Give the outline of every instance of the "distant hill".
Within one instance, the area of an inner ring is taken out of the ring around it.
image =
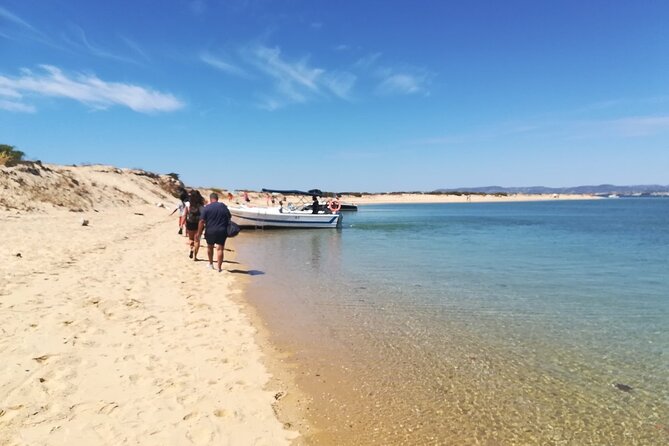
[[[491,194],[498,193],[517,194],[583,194],[606,195],[612,194],[625,195],[660,195],[669,194],[669,185],[639,185],[621,186],[606,184],[601,185],[593,185],[553,188],[540,186],[522,187],[505,187],[497,186],[475,187],[466,187],[446,189],[438,189],[434,192],[444,193],[453,192],[466,192]]]

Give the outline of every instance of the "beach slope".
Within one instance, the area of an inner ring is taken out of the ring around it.
[[[0,212],[0,335],[0,445],[183,444],[287,445],[298,434],[285,429],[273,412],[274,393],[266,388],[270,377],[264,365],[251,322],[232,297],[241,291],[235,275],[207,270],[204,262],[188,261],[185,238],[177,235],[176,217],[167,216],[172,209],[155,206],[157,201],[170,199],[157,179],[131,172],[93,172],[91,167],[68,175],[80,184],[88,182],[85,200],[73,200],[70,188],[52,196],[72,200],[62,205],[40,200],[31,212],[11,207],[22,188],[0,194],[6,209]],[[19,175],[51,176],[51,172],[25,173]],[[40,179],[24,178],[24,187],[28,179],[41,189]],[[96,203],[90,196],[104,196],[106,203]]]

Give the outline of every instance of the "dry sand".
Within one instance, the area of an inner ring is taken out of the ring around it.
[[[174,201],[149,177],[130,172],[111,172],[99,166],[76,170],[70,176],[80,184],[48,195],[67,202],[54,207],[44,200],[39,178],[30,186],[31,176],[54,175],[49,181],[63,181],[62,171],[53,172],[20,172],[12,177],[23,182],[22,189],[0,192],[5,207],[19,193],[33,198],[30,211],[0,210],[0,358],[0,445],[82,445],[115,444],[275,445],[288,444],[298,433],[287,429],[277,420],[272,404],[279,389],[268,390],[269,375],[250,319],[235,301],[242,289],[235,273],[206,270],[205,263],[188,260],[186,239],[177,235],[176,217],[167,216],[172,209],[154,205],[161,199]],[[71,197],[72,190],[87,182],[97,183],[82,190],[94,196],[105,194],[106,201],[87,205]],[[90,208],[84,212],[71,212],[68,208]],[[4,182],[9,176],[5,167],[0,173]],[[89,220],[88,226],[81,226],[81,219]],[[234,250],[234,239],[227,248]]]

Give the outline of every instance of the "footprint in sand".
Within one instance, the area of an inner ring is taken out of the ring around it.
[[[119,406],[118,404],[114,402],[104,404],[98,411],[98,414],[102,414],[107,415],[111,414],[114,410],[118,408]]]
[[[46,354],[41,356],[32,358],[32,359],[41,364],[42,363],[46,361],[51,355]]]
[[[225,417],[227,414],[225,410],[223,409],[218,409],[213,412],[213,414],[217,417]]]
[[[136,299],[132,298],[131,299],[125,302],[124,303],[125,306],[130,307],[137,307],[141,305],[142,303],[142,302]]]

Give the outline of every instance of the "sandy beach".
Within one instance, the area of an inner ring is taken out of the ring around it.
[[[174,191],[180,184],[176,178],[137,170],[102,166],[60,166],[35,163],[3,168],[0,178],[0,236],[4,241],[0,264],[0,350],[5,366],[0,371],[0,445],[185,444],[281,445],[305,443],[317,427],[305,421],[311,398],[302,394],[283,358],[290,354],[271,345],[265,323],[245,300],[244,285],[251,276],[251,269],[236,262],[235,239],[228,242],[223,274],[205,269],[206,262],[188,261],[186,238],[177,234]],[[355,204],[526,201],[595,198],[590,196],[474,195],[371,194],[362,196],[344,195],[342,201]],[[267,193],[249,191],[252,206],[268,205]],[[229,201],[226,191],[221,191],[227,204],[244,201],[240,192]],[[253,244],[244,240],[243,249],[253,249]],[[300,198],[288,195],[287,201],[297,203]],[[207,255],[203,247],[200,260]]]
[[[243,268],[220,273],[205,269],[206,262],[188,261],[186,238],[177,234],[176,217],[168,215],[175,200],[146,176],[99,167],[57,171],[39,170],[38,174],[3,168],[4,191],[1,196],[5,205],[21,196],[21,206],[32,211],[11,209],[0,212],[2,245],[0,268],[0,353],[4,364],[0,371],[0,445],[183,444],[235,444],[274,445],[287,444],[299,434],[278,422],[272,405],[279,390],[268,388],[270,376],[263,362],[263,354],[255,339],[256,329],[235,298],[239,297]],[[63,173],[75,182],[69,189],[49,190],[49,181],[64,181]],[[65,207],[38,201],[46,196],[63,200]],[[80,188],[88,194],[77,202],[72,195]],[[225,256],[234,262],[234,240]],[[18,186],[12,189],[7,180],[12,177]],[[228,270],[237,265],[225,263]]]

